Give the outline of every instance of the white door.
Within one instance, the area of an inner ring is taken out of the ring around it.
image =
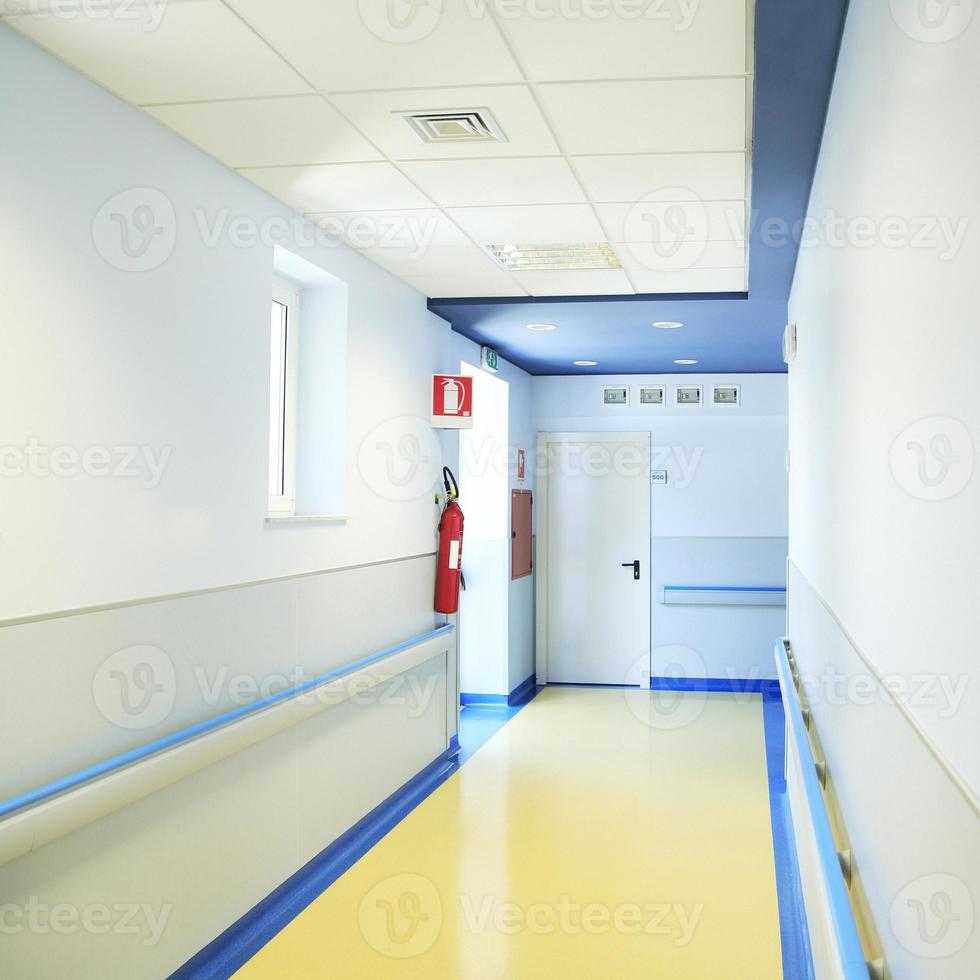
[[[617,684],[642,684],[649,673],[651,583],[650,576],[650,433],[567,433],[542,436],[547,452],[544,576],[546,679],[551,682]]]

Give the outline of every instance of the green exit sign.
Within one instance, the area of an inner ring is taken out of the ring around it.
[[[492,348],[484,345],[481,349],[481,364],[484,369],[496,373],[498,370],[498,352]]]

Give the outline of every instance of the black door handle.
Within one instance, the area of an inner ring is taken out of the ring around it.
[[[634,573],[634,580],[640,580],[640,560],[635,560],[635,561],[626,563],[622,563],[622,567],[628,568],[632,566]]]

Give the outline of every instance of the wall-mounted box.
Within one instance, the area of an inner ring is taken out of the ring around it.
[[[736,385],[725,385],[721,386],[714,386],[713,391],[713,403],[716,405],[726,405],[737,406],[740,402],[740,386]]]
[[[603,405],[615,405],[624,406],[629,404],[629,387],[603,387]]]
[[[665,386],[644,386],[639,388],[639,401],[641,405],[665,405]]]
[[[512,581],[532,575],[533,568],[532,555],[533,550],[532,527],[532,492],[524,490],[512,490],[511,538],[512,542]]]
[[[676,404],[680,405],[697,406],[702,404],[702,386],[679,386],[676,390]]]

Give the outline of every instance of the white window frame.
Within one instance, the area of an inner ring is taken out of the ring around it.
[[[299,359],[300,305],[299,287],[289,280],[274,278],[270,303],[270,317],[272,301],[287,307],[285,365],[281,361],[280,353],[272,348],[272,338],[270,334],[270,415],[268,436],[270,441],[269,450],[270,468],[272,464],[273,425],[278,428],[279,418],[272,401],[272,373],[275,369],[284,379],[285,384],[283,438],[283,494],[270,493],[268,505],[269,516],[295,516],[297,420]],[[271,471],[266,479],[271,483]]]

